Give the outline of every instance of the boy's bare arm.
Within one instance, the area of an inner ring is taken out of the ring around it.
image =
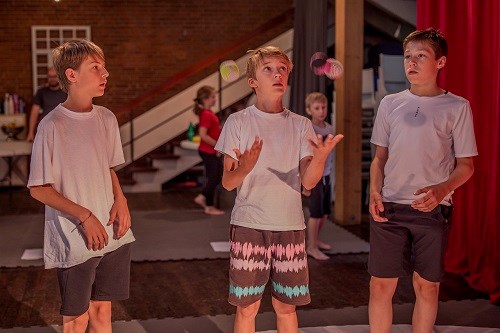
[[[372,216],[373,220],[377,222],[384,222],[388,221],[387,218],[380,216],[380,213],[384,211],[381,193],[384,177],[384,168],[388,158],[388,148],[386,147],[376,146],[376,152],[370,167],[370,194],[369,211]]]
[[[263,143],[257,136],[251,148],[242,153],[237,149],[232,149],[236,154],[237,160],[225,154],[224,157],[224,165],[222,181],[222,185],[226,190],[230,191],[240,186],[244,179],[253,169],[260,155]]]
[[[473,158],[471,157],[464,158],[456,158],[456,167],[450,175],[447,181],[420,189],[415,192],[415,196],[426,192],[426,195],[412,202],[412,207],[420,211],[427,212],[432,211],[444,198],[448,194],[465,183],[472,175],[474,171]]]
[[[131,226],[131,218],[126,198],[124,195],[117,176],[114,170],[110,169],[111,178],[114,197],[114,202],[110,211],[110,217],[108,223],[108,225],[115,223],[114,230],[114,237],[117,239],[121,238],[128,231]]]
[[[306,157],[301,160],[299,166],[302,185],[308,190],[314,188],[323,175],[326,160],[338,142],[342,141],[343,135],[339,134],[335,136],[329,134],[325,140],[323,141],[321,134],[317,136],[317,144],[310,139],[309,142],[313,149],[313,157]]]
[[[34,186],[30,187],[30,193],[33,198],[55,209],[64,213],[75,217],[80,221],[87,239],[87,249],[99,250],[108,244],[108,236],[103,226],[90,210],[68,199],[55,190],[49,183],[41,186]]]

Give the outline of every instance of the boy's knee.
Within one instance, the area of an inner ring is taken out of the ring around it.
[[[416,296],[421,297],[427,299],[433,299],[438,297],[439,292],[439,288],[440,282],[435,282],[429,281],[421,277],[418,273],[414,273],[413,280],[413,284]]]
[[[272,299],[272,303],[274,310],[277,315],[284,315],[291,314],[296,312],[296,306],[294,305],[287,304],[280,301],[273,297]]]
[[[370,293],[373,297],[373,295],[380,296],[392,296],[394,293],[397,285],[398,279],[396,278],[381,278],[373,277],[372,275],[370,282]]]
[[[111,322],[111,302],[109,301],[91,301],[90,303],[89,310],[90,320],[92,321],[96,321],[100,323],[104,323]]]
[[[258,312],[260,305],[260,300],[245,306],[238,306],[237,308],[237,312],[242,316],[246,318],[255,318]]]

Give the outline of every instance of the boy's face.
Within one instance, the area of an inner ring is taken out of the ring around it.
[[[327,115],[327,107],[326,103],[320,101],[316,101],[312,103],[311,103],[307,109],[306,112],[310,115],[313,122],[321,122],[325,120]]]
[[[262,95],[283,95],[287,89],[289,73],[288,67],[284,60],[279,57],[264,57],[263,62],[256,67],[255,79],[251,78],[247,80],[251,88],[254,88],[256,92]]]
[[[92,98],[94,97],[103,96],[109,74],[105,68],[105,64],[103,60],[96,57],[89,56],[83,61],[78,69],[73,71],[73,76],[69,77],[69,79],[72,84],[71,89],[77,88],[82,94],[87,95]]]
[[[435,82],[440,69],[444,67],[446,60],[445,56],[440,57],[439,59],[435,59],[435,53],[431,46],[428,43],[420,41],[410,41],[407,45],[404,51],[404,66],[406,75],[411,84],[426,84]]]

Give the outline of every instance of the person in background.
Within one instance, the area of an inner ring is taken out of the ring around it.
[[[201,194],[199,194],[193,201],[203,207],[205,213],[211,215],[221,215],[225,212],[214,206],[214,199],[217,186],[220,184],[222,177],[222,161],[219,154],[215,151],[214,147],[221,132],[221,126],[218,118],[211,109],[216,104],[216,97],[215,88],[208,86],[203,86],[198,89],[196,98],[194,99],[195,105],[193,111],[199,118],[198,130],[200,138],[200,144],[198,150],[199,154],[202,159],[205,168],[206,182]]]
[[[43,118],[58,105],[66,100],[67,96],[66,92],[63,91],[60,86],[56,71],[53,67],[49,67],[47,73],[48,80],[46,86],[39,88],[34,97],[32,102],[32,106],[29,118],[28,134],[26,140],[31,143],[34,139],[36,131],[39,121]]]
[[[331,186],[330,175],[332,170],[333,156],[331,153],[326,160],[324,169],[321,180],[318,183],[310,192],[309,199],[309,208],[310,216],[307,223],[307,240],[306,244],[307,254],[317,260],[326,260],[330,257],[320,251],[332,249],[330,245],[318,240],[319,231],[331,213],[332,200],[331,199]],[[325,138],[330,134],[334,135],[332,125],[326,122],[327,112],[327,98],[324,94],[317,92],[312,92],[306,98],[306,113],[310,116],[315,133]]]

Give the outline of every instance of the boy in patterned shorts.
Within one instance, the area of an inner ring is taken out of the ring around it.
[[[301,185],[311,190],[322,177],[325,162],[333,148],[344,137],[330,135],[323,141],[321,136],[316,137],[310,120],[283,108],[282,102],[292,65],[286,54],[276,47],[268,46],[251,52],[247,65],[248,84],[256,92],[256,104],[234,114],[227,119],[215,148],[224,155],[223,186],[228,190],[239,189],[232,213],[230,237],[231,244],[229,282],[229,302],[237,307],[234,328],[235,333],[255,332],[255,320],[266,284],[271,278],[272,286],[272,303],[277,316],[277,332],[298,333],[296,306],[310,303],[307,257],[305,250],[305,226],[301,200]]]

